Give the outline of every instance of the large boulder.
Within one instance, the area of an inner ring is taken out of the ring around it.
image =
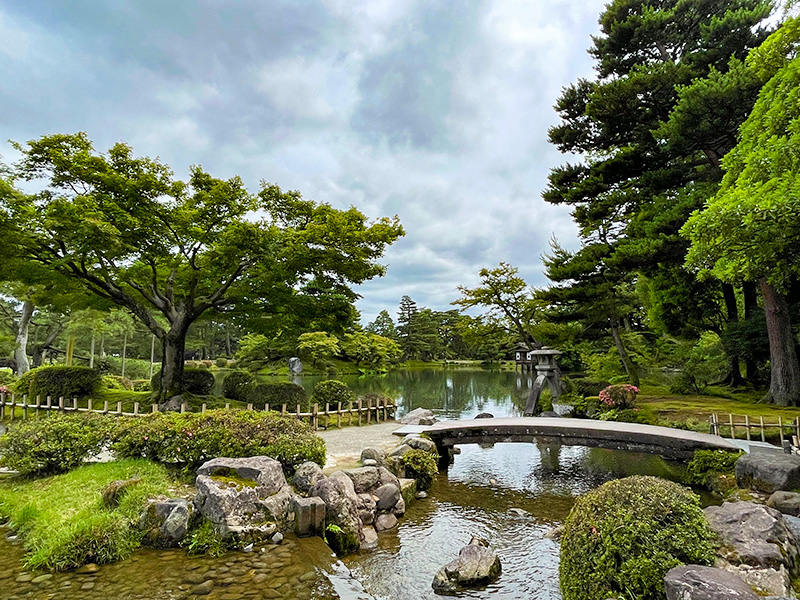
[[[795,539],[779,511],[765,506],[747,502],[734,502],[716,506],[707,507],[704,512],[711,528],[717,535],[720,543],[719,553],[729,562],[734,565],[743,564],[762,568],[785,569],[791,573],[797,565],[798,550]]]
[[[666,574],[664,582],[667,600],[755,600],[759,598],[747,584],[737,575],[723,569],[696,565],[683,565],[672,569]]]
[[[292,483],[296,489],[304,494],[308,494],[313,487],[317,482],[325,477],[322,470],[318,464],[312,461],[306,461],[297,468],[292,479]]]
[[[248,480],[256,483],[260,493],[265,497],[275,493],[287,483],[283,472],[281,463],[271,457],[263,456],[253,456],[255,457],[237,458],[220,457],[205,462],[197,471],[197,475],[236,478],[243,480]]]
[[[432,453],[437,453],[437,448],[434,442],[429,439],[426,439],[418,436],[410,435],[404,439],[404,443],[413,449],[418,449]]]
[[[190,527],[192,519],[195,513],[193,504],[184,499],[170,499],[168,500],[150,500],[147,506],[140,516],[139,528],[144,531],[143,544],[159,548],[173,548],[178,547],[180,543],[185,537]]]
[[[402,424],[407,425],[433,424],[436,420],[432,411],[428,409],[420,408],[416,408],[405,415],[398,421]]]
[[[333,473],[330,477],[318,481],[311,490],[311,495],[322,499],[326,507],[327,537],[329,543],[334,551],[341,556],[355,552],[361,544],[362,540],[361,530],[362,524],[358,515],[358,496],[355,495],[350,478],[343,474],[335,478]]]
[[[360,457],[360,461],[362,465],[368,460],[374,460],[377,465],[384,465],[386,458],[386,454],[385,450],[378,448],[365,448],[362,452]]]
[[[341,471],[351,479],[354,489],[357,494],[366,493],[379,484],[379,475],[377,467],[363,467]]]
[[[293,519],[292,504],[293,492],[286,482],[280,463],[272,458],[261,456],[246,458],[218,458],[207,462],[199,468],[196,480],[197,494],[194,501],[198,511],[212,523],[219,534],[226,538],[233,538],[243,541],[258,541],[273,535],[279,529],[286,528]]]
[[[318,497],[294,497],[292,507],[295,518],[295,532],[299,537],[314,536],[318,536],[323,537],[325,533],[325,526],[326,506],[323,500]]]
[[[433,579],[432,586],[435,593],[448,595],[453,594],[463,589],[486,585],[496,580],[501,575],[501,563],[497,554],[488,548],[488,544],[483,540],[473,538],[468,545],[461,549],[457,558],[438,570]]]
[[[373,491],[373,495],[377,498],[376,503],[378,512],[385,512],[392,511],[399,501],[402,500],[401,492],[399,486],[389,483],[379,487]]]
[[[769,498],[766,505],[775,509],[785,515],[797,516],[800,515],[800,493],[783,491],[780,490],[773,493]]]
[[[738,459],[735,468],[737,483],[741,488],[751,488],[770,494],[779,490],[789,491],[800,490],[800,456],[778,452],[751,452]]]

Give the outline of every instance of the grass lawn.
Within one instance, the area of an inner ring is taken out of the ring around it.
[[[11,525],[22,537],[27,550],[26,567],[52,570],[65,570],[91,562],[104,563],[125,559],[139,546],[141,534],[135,525],[147,499],[160,494],[167,494],[173,484],[164,466],[145,460],[123,460],[108,463],[88,464],[66,474],[38,479],[14,479],[0,480],[0,520],[9,520]],[[110,481],[141,478],[141,482],[130,487],[116,508],[104,507],[101,492]]]

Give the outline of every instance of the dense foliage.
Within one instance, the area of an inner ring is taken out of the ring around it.
[[[336,406],[339,402],[344,407],[349,407],[351,403],[355,400],[355,396],[348,386],[344,383],[338,380],[325,380],[317,383],[314,387],[312,394],[312,400],[322,406],[329,405]]]
[[[235,370],[227,373],[223,381],[222,388],[222,392],[224,397],[243,402],[247,402],[257,384],[255,376],[249,372],[244,370]]]
[[[573,507],[565,523],[559,571],[560,586],[565,600],[604,600],[610,597],[635,598],[639,600],[662,600],[664,596],[664,576],[671,568],[684,564],[711,564],[715,555],[712,544],[713,535],[708,526],[696,495],[680,485],[653,477],[635,476],[609,482],[579,498]]]
[[[15,392],[20,395],[27,394],[31,400],[39,396],[42,402],[48,395],[55,401],[62,396],[66,399],[89,396],[98,390],[101,380],[101,375],[97,370],[76,366],[49,366],[35,369],[25,374],[15,385]]]
[[[707,485],[709,476],[734,474],[736,462],[742,454],[741,452],[729,452],[721,450],[697,450],[688,465],[687,472],[690,482],[694,484]]]
[[[160,462],[180,465],[192,470],[207,460],[220,456],[237,457],[264,455],[277,459],[289,473],[304,461],[314,461],[322,466],[325,462],[325,442],[314,434],[309,425],[290,415],[282,415],[275,412],[235,411],[219,409],[200,413],[160,413],[134,418],[122,419],[111,448],[117,457],[146,458]]]
[[[438,471],[438,466],[437,455],[420,449],[413,449],[402,455],[402,460],[405,467],[407,477],[416,479],[417,483],[417,488],[422,491],[427,490],[431,487],[432,482]]]
[[[46,414],[35,420],[24,421],[16,424],[4,435],[0,439],[0,465],[16,470],[25,475],[32,474],[46,474],[66,472],[77,467],[93,454],[99,452],[103,445],[107,443],[113,434],[115,423],[112,417],[93,413],[73,414],[54,413]]]

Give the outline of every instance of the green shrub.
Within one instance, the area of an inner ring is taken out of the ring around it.
[[[637,387],[629,384],[612,384],[602,390],[598,395],[602,407],[606,409],[616,409],[621,410],[634,408],[636,397],[639,391]]]
[[[653,477],[635,476],[609,482],[577,499],[565,523],[561,546],[559,576],[563,600],[601,600],[611,597],[635,598],[639,600],[664,600],[664,575],[672,568],[685,563],[710,565],[714,560],[713,534],[709,529],[696,495],[680,485]]]
[[[314,434],[309,425],[298,420],[292,416],[279,413],[220,409],[199,413],[159,413],[121,419],[112,449],[117,457],[146,458],[165,463],[178,464],[192,470],[207,460],[220,456],[239,457],[266,455],[278,459],[288,473],[307,459],[325,465],[325,442]]]
[[[45,479],[30,480],[16,479],[0,485],[0,520],[8,518],[12,528],[20,534],[27,552],[26,567],[34,569],[67,570],[92,562],[102,564],[126,559],[140,544],[142,533],[135,526],[148,498],[167,493],[171,483],[163,466],[144,461],[132,461],[128,460],[86,465],[68,473]],[[103,507],[102,490],[111,481],[138,478],[142,481],[128,490],[114,509]]]
[[[99,371],[87,367],[75,366],[48,366],[34,369],[26,373],[20,378],[15,386],[15,393],[20,394],[27,394],[32,399],[39,395],[43,401],[46,396],[51,396],[55,401],[59,398],[85,397],[94,394],[101,385],[101,377]]]
[[[204,367],[199,369],[184,369],[183,382],[185,391],[192,394],[203,395],[207,395],[211,393],[215,383],[214,375]]]
[[[249,372],[244,370],[233,370],[228,373],[223,380],[222,389],[223,396],[227,398],[243,402],[247,402],[257,384],[255,376]]]
[[[215,383],[214,375],[206,369],[192,368],[186,367],[183,372],[183,386],[185,391],[191,394],[202,395],[209,395],[213,388]],[[160,390],[160,369],[154,372],[152,379],[150,381],[150,386],[152,390]]]
[[[133,387],[133,391],[139,392],[146,391],[151,391],[151,383],[149,379],[137,379],[132,381]]]
[[[309,402],[304,388],[300,385],[291,382],[259,383],[252,391],[249,397],[249,401],[253,403],[268,404],[274,409],[286,404],[288,410],[294,410],[298,403],[303,411],[307,410]]]
[[[216,530],[211,522],[203,518],[199,525],[188,533],[180,545],[187,549],[187,553],[191,556],[204,555],[212,557],[217,557],[221,556],[229,549],[227,543]]]
[[[0,386],[9,386],[17,381],[17,378],[13,370],[6,368],[0,368]]]
[[[585,397],[594,396],[598,396],[601,391],[611,384],[606,380],[602,380],[589,378],[577,378],[572,380],[576,392]]]
[[[692,460],[688,463],[687,472],[690,483],[703,485],[707,484],[709,476],[714,475],[729,475],[735,473],[735,464],[738,459],[743,453],[741,452],[730,452],[722,450],[695,450]]]
[[[599,420],[621,422],[634,423],[652,425],[660,425],[659,421],[657,417],[652,411],[636,408],[628,409],[612,409],[595,416]]]
[[[101,378],[101,386],[106,389],[119,390],[125,390],[134,391],[134,382],[125,377],[105,374]]]
[[[16,470],[23,474],[40,474],[65,472],[78,466],[91,455],[97,452],[111,437],[114,427],[113,417],[92,413],[74,414],[52,413],[37,419],[19,422],[9,429],[7,433],[0,438],[0,465]]]
[[[406,476],[417,480],[417,488],[422,491],[427,490],[431,487],[432,482],[438,471],[438,455],[433,453],[418,449],[412,449],[403,455],[402,460],[405,466]]]
[[[339,402],[344,407],[349,407],[351,402],[355,401],[355,396],[348,386],[344,383],[338,380],[331,379],[318,382],[314,387],[312,394],[312,401],[319,404],[324,407],[326,404],[336,406]]]
[[[226,368],[228,365],[228,360],[223,357],[219,357],[215,359],[215,365],[219,368]]]

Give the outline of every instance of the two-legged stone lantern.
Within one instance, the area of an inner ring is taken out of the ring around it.
[[[557,399],[561,394],[560,370],[557,364],[556,358],[562,353],[557,350],[551,349],[544,347],[541,349],[529,352],[530,359],[536,359],[536,363],[535,368],[537,376],[531,388],[526,407],[524,412],[524,416],[533,416],[541,412],[538,407],[538,401],[542,391],[546,385],[550,388],[553,400]]]

